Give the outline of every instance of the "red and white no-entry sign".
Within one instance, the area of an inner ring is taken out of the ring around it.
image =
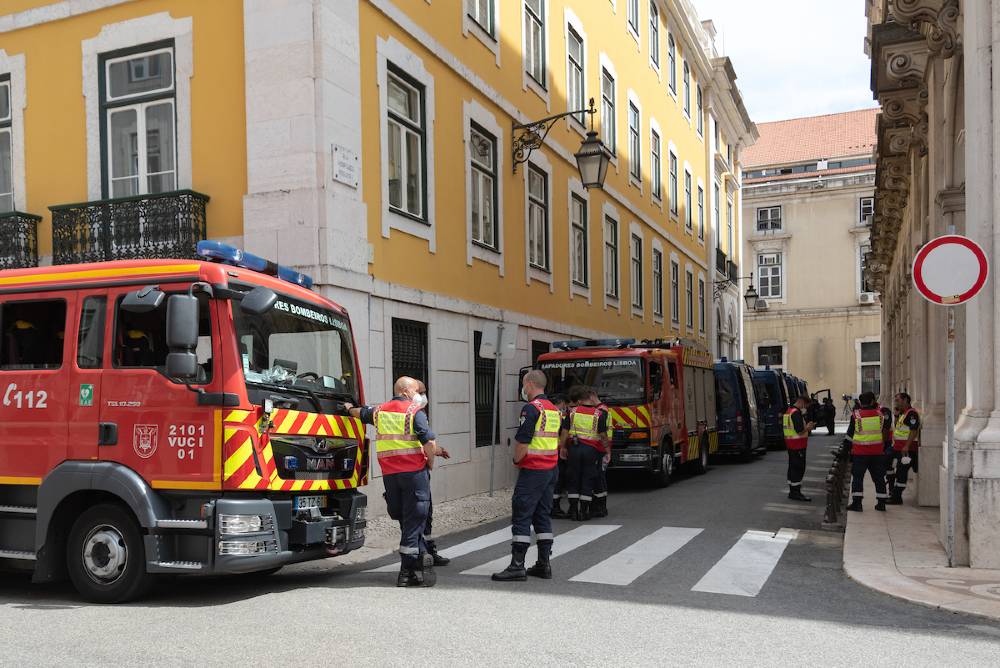
[[[989,262],[983,249],[974,241],[959,235],[946,235],[931,240],[918,251],[914,259],[912,275],[915,286],[920,294],[930,302],[942,305],[957,305],[970,300],[980,292],[989,277]]]

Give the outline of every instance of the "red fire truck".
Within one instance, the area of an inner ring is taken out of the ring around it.
[[[698,473],[707,472],[709,457],[718,447],[715,388],[711,354],[695,342],[681,340],[667,341],[659,340],[636,343],[634,339],[560,341],[553,343],[551,352],[539,356],[535,367],[546,373],[550,395],[566,395],[575,384],[583,384],[594,388],[610,411],[613,429],[612,454],[609,469],[616,469],[648,472],[658,486],[667,486],[676,466],[690,463]]]
[[[204,260],[138,260],[5,271],[0,276],[0,565],[32,568],[35,582],[68,576],[84,598],[115,603],[140,596],[157,574],[210,574],[273,571],[286,564],[344,553],[364,545],[366,498],[357,488],[367,483],[368,447],[363,426],[345,412],[343,403],[363,404],[363,391],[349,318],[343,308],[310,290],[311,278],[223,244],[202,241],[197,250]]]

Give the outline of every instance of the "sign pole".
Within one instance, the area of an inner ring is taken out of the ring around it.
[[[956,473],[957,457],[954,430],[955,430],[955,367],[956,363],[955,358],[955,309],[952,305],[947,310],[947,377],[946,400],[947,452],[948,457],[947,486],[948,511],[946,528],[948,563],[949,567],[955,567]]]
[[[501,344],[503,337],[504,323],[498,323],[496,343],[494,355],[495,363],[494,410],[493,411],[491,430],[493,436],[491,444],[490,465],[490,475],[489,496],[493,498],[494,490],[495,454],[496,448],[499,444],[498,424],[501,368]]]

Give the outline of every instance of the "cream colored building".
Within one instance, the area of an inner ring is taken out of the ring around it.
[[[862,278],[864,255],[868,251],[875,178],[874,151],[876,109],[758,124],[761,139],[744,153],[743,215],[744,271],[753,271],[753,281],[762,301],[755,310],[746,310],[743,341],[745,359],[752,364],[784,369],[806,381],[811,392],[829,388],[840,411],[843,407],[842,394],[856,396],[864,390],[880,393],[881,355],[881,309],[878,296]]]

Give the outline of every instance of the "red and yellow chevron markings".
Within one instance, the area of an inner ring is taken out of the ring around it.
[[[651,414],[651,409],[649,405],[640,405],[629,407],[609,407],[609,411],[612,422],[612,428],[619,429],[627,429],[648,428],[652,425]]]
[[[287,409],[277,409],[270,414],[270,428],[266,429],[259,409],[254,411],[234,410],[225,415],[224,423],[223,474],[224,486],[229,489],[284,491],[322,491],[354,488],[367,483],[367,457],[359,450],[352,475],[346,479],[324,480],[287,480],[280,478],[270,442],[270,434],[327,436],[355,440],[361,445],[365,434],[364,425],[356,418],[311,413]]]

